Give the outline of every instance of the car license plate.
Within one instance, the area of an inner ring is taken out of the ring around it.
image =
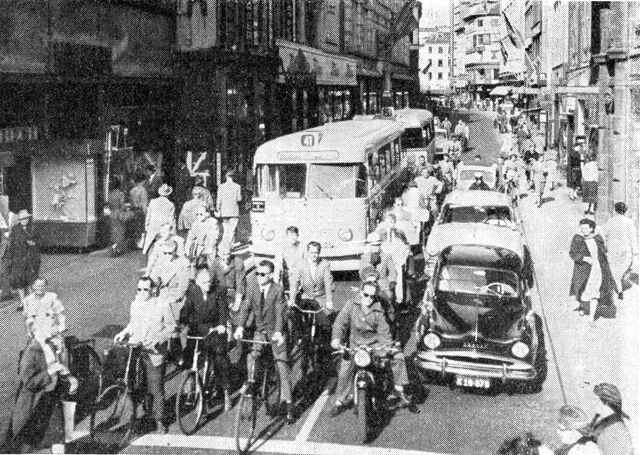
[[[490,379],[475,378],[460,376],[456,376],[456,386],[467,387],[485,389],[490,389]]]

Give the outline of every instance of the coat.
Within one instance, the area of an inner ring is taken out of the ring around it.
[[[15,405],[12,415],[11,422],[11,432],[14,437],[18,436],[22,430],[26,430],[35,410],[46,391],[45,389],[50,386],[54,378],[50,376],[47,370],[47,364],[44,352],[40,344],[37,340],[33,339],[25,350],[20,361],[19,374],[19,382]]]
[[[156,283],[160,283],[158,299],[169,304],[176,320],[178,318],[189,283],[190,271],[190,264],[186,258],[179,256],[171,261],[161,260],[158,261],[151,272],[150,276]]]
[[[261,308],[261,290],[257,281],[253,281],[248,287],[246,296],[240,311],[239,326],[244,327],[252,314],[255,321],[255,326],[258,331],[266,333],[269,338],[276,332],[283,333],[286,326],[285,321],[286,306],[284,298],[284,290],[281,286],[273,282],[270,285],[264,300],[264,304]]]
[[[368,267],[374,267],[379,276],[378,283],[380,287],[385,291],[389,291],[389,286],[390,282],[397,283],[397,271],[391,255],[380,251],[380,261],[375,267],[372,263],[372,253],[369,251],[365,251],[361,257],[360,268],[359,273],[361,281],[365,280],[366,276],[363,275]]]
[[[226,299],[220,298],[213,293],[209,294],[205,302],[203,293],[199,286],[192,281],[187,289],[185,303],[180,312],[180,316],[179,320],[181,324],[186,324],[189,328],[189,335],[194,336],[205,336],[209,334],[210,330],[220,325],[226,326],[228,319],[228,307]],[[212,347],[216,337],[208,337],[206,346]]]
[[[216,255],[216,248],[220,234],[220,230],[216,218],[208,217],[203,220],[196,220],[189,231],[187,237],[185,244],[185,254],[190,260],[202,255]]]
[[[594,426],[593,433],[598,446],[604,455],[633,455],[633,445],[630,433],[622,417],[615,414],[612,414],[599,420]]]
[[[219,186],[216,201],[216,210],[219,214],[220,217],[239,217],[239,204],[242,200],[241,188],[240,185],[232,181],[227,181]]]
[[[569,255],[574,262],[574,267],[570,287],[569,296],[575,296],[579,301],[584,291],[591,271],[591,265],[583,260],[584,257],[591,256],[583,236],[579,234],[575,234],[572,240],[570,248]],[[614,282],[606,255],[606,251],[602,237],[598,234],[594,236],[598,249],[598,259],[602,272],[602,281],[600,289],[600,294],[604,304],[610,303],[611,294],[611,290],[616,290],[616,286]]]
[[[175,206],[168,198],[161,196],[150,201],[146,215],[145,226],[146,236],[143,248],[143,254],[146,254],[160,232],[163,224],[170,223],[174,229],[175,227]]]
[[[349,336],[349,343],[352,348],[363,345],[368,345],[379,344],[383,346],[392,346],[393,342],[389,325],[386,319],[385,313],[380,303],[376,301],[372,305],[370,313],[365,314],[360,303],[352,300],[347,303],[342,309],[335,320],[332,331],[332,340],[336,339],[343,340],[348,332]]]
[[[40,265],[39,236],[34,232],[32,224],[28,224],[26,229],[21,225],[17,225],[12,228],[6,253],[7,267],[7,273],[10,279],[11,284],[14,289],[18,289],[25,288],[31,285],[39,275]],[[35,242],[35,245],[29,245],[27,241]]]
[[[308,261],[303,261],[298,269],[293,273],[290,285],[291,295],[295,296],[298,291],[302,291],[302,298],[306,299],[315,300],[320,303],[333,302],[332,296],[333,290],[333,277],[330,270],[329,262],[321,259],[317,266],[315,277],[312,277],[310,266]]]

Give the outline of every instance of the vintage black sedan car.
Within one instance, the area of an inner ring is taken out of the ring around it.
[[[439,376],[455,386],[488,389],[495,384],[510,384],[509,390],[538,392],[546,376],[546,363],[543,332],[539,317],[533,311],[529,294],[533,281],[532,262],[519,232],[486,225],[480,229],[470,227],[469,235],[465,240],[445,245],[437,257],[434,273],[427,286],[422,305],[422,314],[417,324],[418,348],[415,360],[417,367],[431,377]]]

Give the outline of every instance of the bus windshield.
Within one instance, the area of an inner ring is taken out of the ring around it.
[[[423,130],[420,128],[409,128],[405,130],[402,136],[402,144],[407,148],[418,148],[424,146],[423,134]]]
[[[333,199],[356,198],[366,197],[366,168],[361,164],[303,164],[262,164],[257,166],[256,177],[256,192],[258,197],[277,196],[281,198],[294,198]]]

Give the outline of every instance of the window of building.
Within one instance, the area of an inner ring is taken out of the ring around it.
[[[475,35],[474,34],[472,38],[473,46],[474,48],[477,44],[477,36]]]
[[[443,47],[438,47],[438,53],[443,53]]]
[[[433,74],[429,72],[428,75],[428,80],[432,80],[433,76]]]
[[[493,77],[494,79],[498,79],[499,77],[499,68],[498,70],[497,68],[493,70]]]
[[[332,44],[339,44],[340,33],[339,28],[339,21],[337,5],[333,4],[329,4],[327,9],[326,16],[326,42]]]
[[[478,19],[478,27],[483,27],[483,19]]]
[[[480,68],[479,70],[478,68],[478,73],[480,76],[484,76],[485,75],[485,71],[484,68]]]
[[[492,27],[496,27],[499,26],[499,19],[497,18],[492,18],[490,22]]]
[[[431,53],[432,53],[432,48],[430,45],[428,48],[428,52]]]
[[[442,80],[443,78],[443,73],[438,73],[438,80]]]
[[[443,60],[441,59],[439,60],[438,61],[438,67],[442,67],[443,65]]]

